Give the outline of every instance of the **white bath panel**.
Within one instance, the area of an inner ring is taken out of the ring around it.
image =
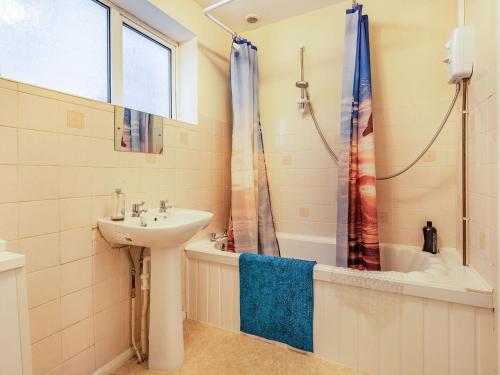
[[[405,296],[401,318],[401,345],[400,349],[401,373],[411,375],[423,375],[423,368],[424,335],[423,326],[423,305],[421,299],[409,296]]]
[[[221,265],[220,282],[220,326],[221,327],[227,330],[231,330],[233,326],[233,322],[235,319],[233,318],[234,296],[233,274],[235,273],[232,267]]]
[[[443,374],[448,374],[449,368],[448,358],[449,352],[449,342],[448,319],[449,315],[448,308],[448,303],[430,300],[423,300],[424,308],[424,375]]]
[[[232,330],[238,332],[240,329],[240,285],[239,270],[236,266],[233,269],[233,303],[232,326]]]
[[[392,312],[385,315],[383,310],[381,313],[380,317],[381,323],[379,327],[379,373],[386,375],[394,375],[401,374],[401,324],[402,310],[404,302],[404,297],[399,295],[390,295],[395,298],[392,302],[393,306]],[[385,296],[380,292],[380,301],[384,301]]]
[[[209,301],[209,264],[211,263],[205,262],[198,262],[197,288],[197,320],[202,321],[200,322],[208,323],[208,315],[209,303],[212,304],[219,302],[217,301]]]
[[[215,301],[215,303],[208,303],[207,310],[208,308],[208,322],[213,325],[218,326],[222,326],[220,323],[220,309],[221,303],[220,288],[221,280],[220,269],[220,265],[215,263],[209,263],[209,272],[208,295],[208,301]]]
[[[187,267],[186,277],[187,281],[186,286],[186,299],[187,317],[193,320],[197,320],[197,300],[196,302],[197,294],[197,277],[198,273],[197,271],[198,263],[196,259],[186,257],[186,269]]]
[[[380,329],[379,318],[377,314],[369,313],[365,314],[361,313],[358,318],[358,335],[357,339],[359,344],[358,349],[358,369],[363,372],[373,371],[376,368],[378,374],[379,363],[380,355],[379,357],[380,343]],[[324,344],[328,346],[328,342]]]
[[[335,295],[331,295],[330,289],[332,284],[325,282],[319,281],[315,284],[314,293],[314,298],[317,303],[315,303],[313,329],[315,333],[314,336],[314,348],[318,356],[325,358],[338,358],[338,339],[332,342],[332,338],[336,337],[339,331],[337,307],[338,306]],[[321,322],[326,321],[328,319],[330,320],[330,324],[321,328]],[[332,296],[329,298],[326,296]],[[330,345],[325,344],[330,343]]]
[[[383,375],[494,375],[493,311],[489,309],[429,299],[335,283],[323,279],[314,281],[314,355],[335,363],[341,364],[369,374]],[[239,272],[237,260],[225,258],[220,254],[212,255],[204,253],[199,257],[187,255],[187,283],[186,298],[187,314],[189,318],[207,322],[228,330],[239,331]]]
[[[476,349],[475,362],[475,374],[486,374],[491,375],[496,374],[495,367],[495,349],[496,347],[493,334],[495,329],[493,315],[489,310],[476,308],[475,311],[475,345]]]
[[[339,330],[335,336],[338,341],[339,353],[339,363],[352,368],[357,368],[358,360],[358,344],[359,340],[358,333],[358,311],[357,306],[362,301],[358,301],[359,297],[359,292],[358,288],[343,286],[340,288],[332,289],[333,294],[337,294],[338,310],[338,318],[340,321]],[[332,319],[330,318],[320,323],[320,327],[324,327]]]
[[[453,304],[449,306],[449,339],[450,347],[449,351],[450,365],[450,374],[473,374],[475,370],[475,353],[469,350],[470,343],[474,343],[475,337],[474,333],[475,329],[474,324],[470,324],[475,320],[475,312],[474,308],[466,305]]]
[[[217,326],[228,330],[239,331],[239,273],[237,267],[218,263],[199,260],[188,257],[186,263],[187,273],[187,315],[189,319],[197,320]]]

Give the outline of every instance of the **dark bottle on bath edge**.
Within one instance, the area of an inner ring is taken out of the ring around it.
[[[438,251],[437,244],[437,230],[432,225],[432,221],[427,221],[427,225],[423,228],[424,243],[423,247],[423,251],[429,252],[435,255]]]

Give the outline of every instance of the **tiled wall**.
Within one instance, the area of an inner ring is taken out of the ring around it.
[[[6,80],[0,79],[0,238],[8,239],[8,249],[26,254],[29,303],[34,374],[89,374],[130,347],[129,312],[130,266],[126,251],[111,249],[100,236],[96,226],[97,218],[110,215],[112,191],[120,185],[126,194],[127,209],[135,202],[146,201],[148,207],[158,207],[160,199],[168,198],[176,206],[208,210],[215,213],[215,219],[208,231],[221,231],[227,222],[227,204],[229,133],[227,103],[227,60],[213,60],[200,52],[200,64],[207,73],[217,72],[206,77],[203,85],[210,85],[210,80],[218,81],[211,86],[213,96],[205,96],[201,101],[206,106],[212,103],[210,117],[201,114],[198,126],[165,120],[165,151],[163,155],[114,152],[114,106]],[[69,111],[83,113],[85,126],[82,130],[68,127]]]
[[[300,93],[294,84],[299,78],[299,45],[305,45],[305,79],[310,82],[310,91],[316,114],[331,144],[335,145],[338,136],[345,15],[345,10],[352,5],[349,1],[270,25],[244,34],[258,46],[261,78],[261,113],[274,213],[279,231],[313,235],[336,236],[336,166],[325,150],[309,116],[300,116],[295,102]],[[445,53],[444,44],[456,22],[456,0],[406,2],[404,6],[397,0],[380,1],[367,0],[363,2],[365,13],[369,15],[373,82],[373,100],[378,175],[384,175],[396,171],[418,155],[439,125],[454,92],[454,88],[446,83],[446,68],[442,62]],[[422,227],[427,220],[432,220],[438,229],[440,246],[454,247],[456,243],[457,187],[459,123],[456,111],[436,144],[415,168],[402,177],[378,184],[379,221],[382,241],[415,245],[422,244]]]
[[[496,13],[494,0],[466,0],[466,23],[473,26],[475,34],[475,60],[474,73],[470,82],[470,118],[468,132],[469,163],[468,168],[470,178],[468,188],[470,225],[469,230],[469,252],[471,265],[492,285],[496,285],[497,233],[496,193],[497,189],[496,163],[497,131],[496,86],[497,63],[495,55],[496,46],[495,31],[496,22],[495,17]]]

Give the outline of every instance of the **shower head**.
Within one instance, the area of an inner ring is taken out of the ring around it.
[[[306,81],[301,80],[296,82],[296,87],[299,88],[304,89],[308,88],[309,83]]]

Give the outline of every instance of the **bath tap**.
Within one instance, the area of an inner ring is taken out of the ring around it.
[[[215,241],[215,248],[221,251],[226,251],[227,249],[227,237],[220,238],[219,239]]]
[[[221,239],[224,239],[228,237],[228,230],[226,229],[224,229],[223,234],[222,234],[218,236],[217,233],[210,233],[210,240],[211,242],[215,242]]]

